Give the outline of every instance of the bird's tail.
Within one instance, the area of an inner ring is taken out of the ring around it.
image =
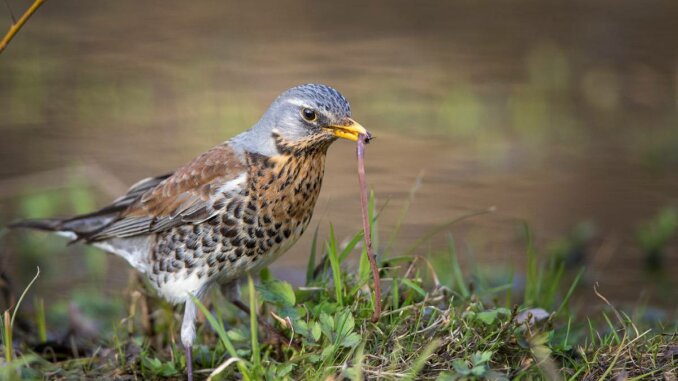
[[[14,222],[9,224],[8,227],[13,228],[22,228],[39,230],[46,231],[56,231],[63,230],[63,220],[59,219],[31,219],[29,220],[23,220]]]
[[[64,227],[64,220],[54,218],[56,219],[34,219],[17,221],[8,225],[9,228],[19,228],[39,230],[43,231],[54,232],[59,235],[63,236],[72,240],[78,240],[78,235],[76,232],[69,230]]]
[[[53,232],[57,234],[73,240],[77,240],[87,236],[90,233],[99,229],[110,222],[116,217],[112,215],[91,214],[65,219],[54,218],[42,219],[33,219],[17,221],[8,225],[9,228],[22,228]]]

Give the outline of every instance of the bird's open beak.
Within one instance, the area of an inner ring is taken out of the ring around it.
[[[352,119],[349,118],[343,125],[332,125],[326,128],[330,132],[335,135],[335,136],[353,141],[357,141],[360,134],[365,135],[368,139],[371,138],[371,134],[361,125]]]

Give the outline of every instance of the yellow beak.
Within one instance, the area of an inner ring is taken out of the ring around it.
[[[357,141],[360,134],[362,134],[366,136],[370,136],[369,132],[361,125],[355,121],[349,118],[344,125],[333,125],[326,128],[328,130],[335,135],[335,136],[353,141]]]

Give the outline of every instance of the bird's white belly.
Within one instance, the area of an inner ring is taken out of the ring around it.
[[[194,272],[187,276],[185,270],[171,275],[167,282],[161,283],[158,287],[156,284],[156,290],[160,296],[174,304],[183,303],[190,299],[190,295],[200,296],[207,290],[205,277],[201,278]]]

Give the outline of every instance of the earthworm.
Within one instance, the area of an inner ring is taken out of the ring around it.
[[[360,194],[362,214],[362,221],[364,232],[364,238],[367,250],[367,253],[373,276],[374,284],[375,308],[372,318],[373,323],[378,321],[381,313],[381,299],[380,278],[379,271],[373,251],[371,238],[371,234],[369,222],[368,203],[368,191],[365,176],[365,169],[364,158],[365,144],[368,144],[373,137],[368,133],[366,134],[360,134],[357,141],[357,145],[356,149],[358,166],[358,179],[360,190]]]

